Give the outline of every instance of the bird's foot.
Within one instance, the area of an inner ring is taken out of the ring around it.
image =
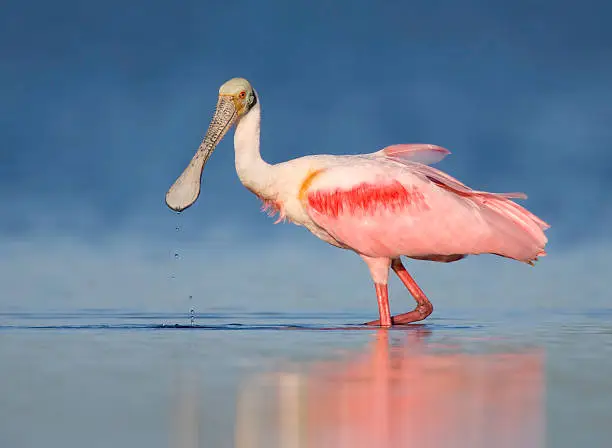
[[[429,316],[433,311],[433,305],[428,302],[426,303],[420,304],[412,311],[394,316],[392,318],[392,324],[397,325],[406,324],[423,320]]]
[[[433,311],[433,306],[429,301],[424,303],[420,304],[412,311],[394,316],[391,317],[392,325],[401,325],[408,324],[414,322],[420,321],[428,317]],[[365,325],[372,326],[381,326],[381,320],[376,320],[365,323]]]

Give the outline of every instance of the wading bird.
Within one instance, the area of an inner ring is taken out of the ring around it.
[[[441,161],[450,151],[438,146],[427,144],[404,144],[392,145],[373,153],[358,155],[310,155],[274,165],[266,163],[260,155],[260,131],[261,109],[259,96],[246,79],[234,78],[221,85],[215,112],[205,137],[191,161],[166,194],[166,204],[175,211],[183,211],[198,199],[204,166],[217,145],[232,126],[236,125],[234,138],[236,171],[242,184],[263,201],[264,209],[279,216],[277,221],[287,220],[306,229],[329,244],[356,252],[367,264],[375,286],[380,318],[367,324],[387,327],[423,320],[433,312],[433,306],[403,265],[400,257],[448,263],[460,260],[468,255],[494,254],[531,264],[545,254],[546,237],[543,232],[549,225],[511,199],[526,199],[523,193],[492,193],[473,190],[449,175],[428,165]],[[391,317],[388,299],[388,281],[389,267],[395,272],[418,304],[413,311]]]

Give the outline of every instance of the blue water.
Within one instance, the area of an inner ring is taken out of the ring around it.
[[[447,446],[505,446],[497,423],[482,423],[484,417],[493,410],[504,414],[502,428],[522,437],[522,446],[608,446],[612,436],[612,330],[610,309],[595,309],[521,312],[481,311],[475,319],[433,315],[426,323],[385,331],[359,325],[372,316],[358,313],[254,313],[242,312],[194,313],[160,313],[110,309],[36,313],[22,312],[0,312],[0,447],[105,447],[112,446],[183,447],[304,446],[320,437],[317,446],[345,446],[323,431],[342,431],[340,423],[324,430],[308,424],[317,414],[343,404],[344,394],[334,398],[329,393],[351,386],[350,399],[342,409],[361,406],[372,411],[369,430],[362,422],[350,430],[374,433],[390,414],[405,422],[428,419],[432,436],[448,431]],[[406,392],[396,382],[406,381],[426,399],[408,411],[388,398]],[[494,360],[509,353],[521,359],[536,356],[539,367],[526,373],[519,363]],[[507,387],[518,398],[521,390],[530,391],[523,399],[534,400],[527,405],[511,404],[499,394]],[[469,431],[455,435],[452,425],[469,417]],[[322,390],[330,381],[338,384],[316,398],[314,390]],[[442,363],[443,369],[422,370],[430,363]],[[359,382],[351,380],[356,365],[360,365]],[[281,386],[289,380],[311,387]],[[384,436],[392,440],[397,429],[388,429]],[[449,416],[442,411],[451,408],[461,410]],[[283,381],[261,382],[270,375]],[[300,398],[277,398],[297,393]],[[394,442],[386,446],[411,446]],[[357,425],[352,417],[344,423]]]

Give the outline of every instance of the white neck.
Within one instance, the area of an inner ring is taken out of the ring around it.
[[[234,136],[235,156],[235,165],[238,176],[244,186],[265,198],[267,198],[272,195],[273,177],[273,171],[272,166],[263,160],[260,153],[260,132],[261,110],[258,97],[257,102],[248,113],[241,118],[237,125]]]

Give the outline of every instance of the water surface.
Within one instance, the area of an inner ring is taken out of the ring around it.
[[[605,309],[517,312],[479,311],[474,319],[433,315],[425,324],[380,331],[358,325],[372,317],[364,313],[308,314],[238,312],[195,314],[192,324],[189,313],[141,312],[111,309],[36,313],[28,312],[0,313],[0,396],[0,447],[99,447],[116,446],[181,447],[269,447],[452,446],[463,447],[506,446],[605,447],[611,439],[612,337],[611,312]]]

